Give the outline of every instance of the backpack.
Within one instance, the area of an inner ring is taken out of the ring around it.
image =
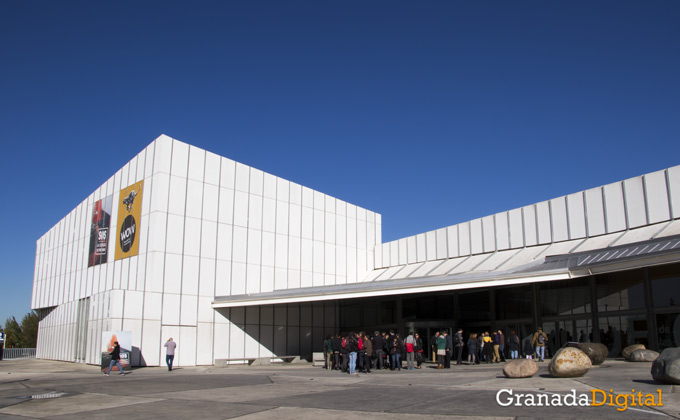
[[[544,333],[541,332],[538,334],[537,341],[540,344],[544,344],[545,342],[545,337]]]

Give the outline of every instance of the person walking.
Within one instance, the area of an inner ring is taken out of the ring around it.
[[[456,365],[462,365],[462,354],[464,346],[463,330],[460,327],[454,337],[454,344],[456,359]]]
[[[116,340],[114,343],[114,347],[112,352],[110,352],[111,360],[109,367],[106,373],[105,372],[105,376],[109,376],[111,370],[114,365],[115,364],[118,368],[120,375],[124,375],[123,369],[120,363],[120,348],[119,344]]]
[[[172,367],[174,359],[176,346],[176,343],[174,342],[172,337],[170,337],[163,346],[166,348],[166,362],[169,371],[172,371]]]
[[[545,347],[548,340],[547,335],[543,332],[542,327],[538,327],[533,337],[532,341],[532,345],[535,349],[536,355],[540,362],[544,362],[545,351]]]
[[[415,349],[416,341],[414,335],[413,337],[413,332],[410,332],[405,341],[406,351],[407,366],[407,370],[412,371],[410,370],[415,370]]]

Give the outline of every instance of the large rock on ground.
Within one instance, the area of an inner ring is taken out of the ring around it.
[[[624,348],[621,353],[623,357],[628,361],[631,354],[631,353],[637,350],[646,348],[644,344],[634,344]]]
[[[579,343],[578,348],[584,352],[590,359],[593,365],[598,365],[602,364],[605,360],[607,356],[609,351],[605,344],[597,343]]]
[[[658,356],[659,358],[659,353],[655,351],[647,349],[638,349],[631,353],[628,360],[632,362],[653,362]]]
[[[680,384],[680,348],[666,348],[661,354],[652,364],[651,373],[654,380],[658,382],[672,384]]]
[[[515,359],[506,362],[503,366],[503,372],[506,377],[511,378],[526,378],[531,377],[538,371],[538,367],[537,363],[532,360],[528,359]]]
[[[592,366],[591,360],[588,355],[578,348],[568,347],[564,347],[557,351],[553,357],[548,367],[549,372],[552,376],[569,378],[570,377],[579,377],[587,373]]]

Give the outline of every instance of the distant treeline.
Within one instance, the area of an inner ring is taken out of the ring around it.
[[[3,326],[0,324],[0,328],[3,328],[5,333],[5,348],[35,348],[37,344],[37,339],[39,316],[36,311],[31,311],[22,318],[21,323],[17,322],[14,316],[8,317]]]

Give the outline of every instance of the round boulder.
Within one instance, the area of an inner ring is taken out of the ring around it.
[[[602,364],[605,360],[608,354],[608,348],[604,344],[598,343],[579,343],[578,348],[584,352],[590,359],[593,365],[598,365]]]
[[[526,378],[531,377],[538,371],[538,367],[537,363],[532,360],[528,359],[515,359],[506,362],[503,366],[503,372],[506,377],[511,378]]]
[[[661,354],[652,364],[651,373],[654,380],[658,382],[672,384],[680,384],[680,348],[666,348]]]
[[[588,355],[578,348],[570,347],[564,347],[557,351],[553,357],[548,367],[549,372],[552,376],[568,378],[573,377],[579,377],[585,375],[593,365]]]
[[[646,348],[644,344],[634,344],[624,348],[621,353],[623,357],[628,361],[631,354],[631,353],[637,350]]]
[[[647,349],[638,349],[631,353],[628,360],[632,362],[653,362],[658,356],[659,358],[659,353],[655,351]]]

